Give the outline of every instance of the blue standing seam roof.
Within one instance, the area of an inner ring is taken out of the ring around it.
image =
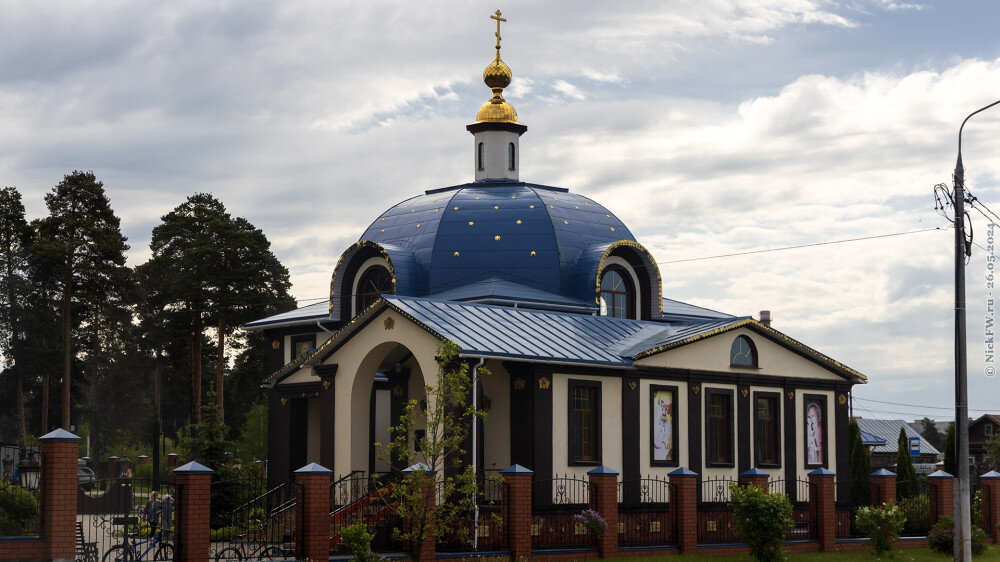
[[[627,366],[632,364],[632,349],[640,342],[656,338],[660,333],[671,329],[671,325],[655,322],[535,310],[515,309],[508,307],[440,301],[416,297],[386,296],[385,300],[442,336],[455,342],[465,355],[481,355],[566,362]]]
[[[250,328],[263,327],[284,322],[301,321],[311,319],[321,319],[329,316],[329,300],[325,300],[299,308],[294,310],[278,314],[246,323],[243,327]]]

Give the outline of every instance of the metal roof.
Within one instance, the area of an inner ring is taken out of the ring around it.
[[[286,325],[309,323],[329,317],[328,306],[330,304],[325,300],[293,310],[250,322],[246,323],[243,327],[248,330],[255,330]]]
[[[683,318],[727,318],[731,319],[736,317],[732,315],[667,298],[662,298],[662,313],[664,319]]]
[[[862,444],[866,446],[870,446],[885,445],[887,441],[886,440],[865,431],[860,431],[860,435],[862,440]]]
[[[515,301],[521,303],[540,303],[574,307],[596,312],[599,307],[581,300],[541,290],[518,283],[499,279],[494,277],[453,289],[440,292],[429,297],[439,300],[466,301],[477,299],[491,299]]]
[[[856,418],[860,430],[871,434],[886,441],[884,445],[875,446],[872,450],[873,453],[896,453],[898,449],[898,439],[901,427],[904,431],[907,437],[920,437],[920,444],[921,454],[941,454],[938,450],[904,420],[888,420],[861,418]]]

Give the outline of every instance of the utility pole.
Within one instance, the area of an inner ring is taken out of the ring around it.
[[[958,492],[954,496],[954,560],[958,562],[968,562],[972,560],[971,549],[970,478],[969,470],[967,360],[965,281],[965,262],[968,255],[964,225],[965,219],[965,209],[964,169],[961,152],[961,136],[965,124],[972,116],[1000,103],[1000,99],[968,115],[962,123],[959,133],[957,162],[954,175],[955,233],[956,254],[955,258],[955,384],[956,462]]]

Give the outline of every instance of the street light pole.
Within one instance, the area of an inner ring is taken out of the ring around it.
[[[964,224],[965,220],[964,201],[965,197],[964,182],[964,171],[961,152],[961,135],[967,121],[973,116],[1000,103],[1000,99],[969,114],[963,121],[959,131],[957,160],[954,175],[955,227],[956,258],[955,267],[955,386],[956,462],[958,493],[954,495],[954,561],[971,562],[971,531],[968,420],[967,357],[965,279],[965,263],[967,252]]]

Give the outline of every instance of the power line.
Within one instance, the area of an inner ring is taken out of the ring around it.
[[[813,247],[877,239],[907,235],[933,231],[946,230],[946,227],[934,227],[919,230],[899,232],[846,239],[828,241],[775,248],[764,249],[702,257],[690,258],[660,262],[662,264],[667,264],[687,262],[721,258],[756,254]]]
[[[871,402],[896,406],[900,406],[927,409],[936,409],[952,411],[954,407],[933,406],[927,405],[912,404],[871,399],[855,396],[855,399],[867,402]],[[996,410],[986,409],[971,409],[968,411],[983,412],[991,412]]]

